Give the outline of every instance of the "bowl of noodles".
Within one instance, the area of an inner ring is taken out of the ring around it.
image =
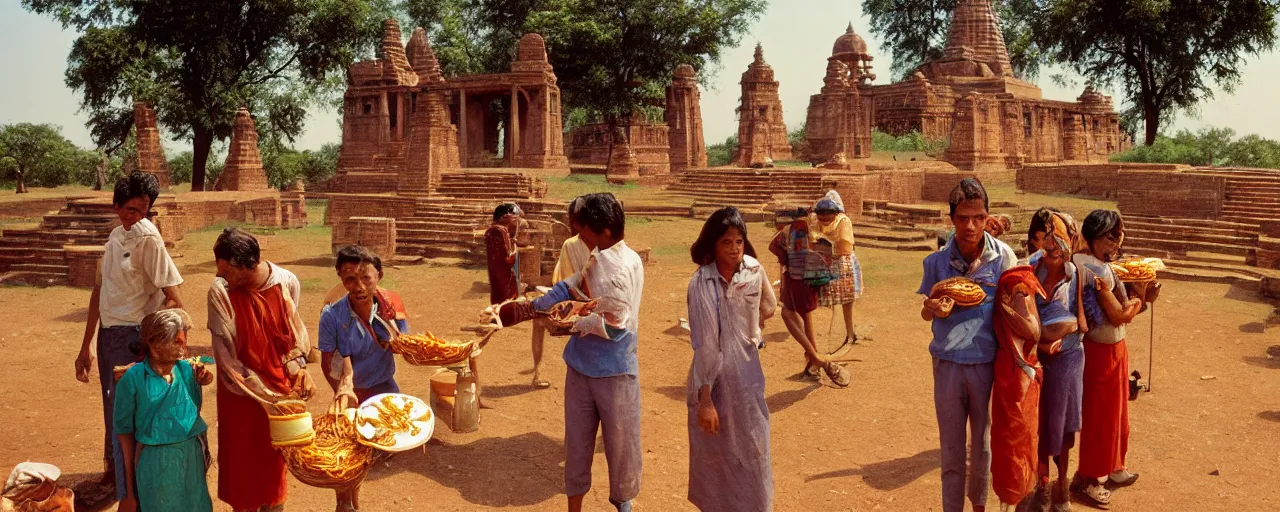
[[[326,414],[314,419],[315,435],[310,444],[282,448],[281,453],[290,472],[300,481],[310,486],[334,489],[343,489],[358,483],[365,477],[373,462],[373,452],[371,448],[359,443],[355,425],[354,414],[337,416]]]
[[[355,416],[357,439],[359,443],[382,451],[397,452],[410,450],[424,445],[431,437],[434,431],[434,414],[429,405],[420,399],[409,395],[394,393],[386,393],[370,397],[356,409]]]

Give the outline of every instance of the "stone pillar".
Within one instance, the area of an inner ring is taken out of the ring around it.
[[[387,93],[384,91],[379,93],[378,103],[379,127],[379,142],[385,144],[391,138],[389,113]]]
[[[512,88],[510,106],[510,125],[508,131],[509,146],[510,154],[506,156],[509,165],[514,163],[516,156],[520,151],[519,111],[519,87],[513,85]]]
[[[468,137],[468,119],[467,104],[468,100],[466,90],[462,88],[459,92],[459,132],[458,141],[460,165],[464,167],[469,166]]]

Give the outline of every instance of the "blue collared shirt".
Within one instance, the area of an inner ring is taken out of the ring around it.
[[[1046,326],[1056,324],[1070,322],[1077,322],[1076,311],[1077,311],[1076,298],[1077,275],[1075,265],[1068,260],[1065,264],[1066,278],[1057,284],[1053,290],[1046,290],[1047,299],[1036,296],[1037,309],[1042,325]],[[1080,349],[1082,334],[1078,331],[1065,335],[1061,341],[1061,352],[1065,353]],[[1037,279],[1043,283],[1048,271],[1040,264],[1043,253],[1037,252],[1029,257],[1028,262],[1034,269]]]
[[[592,252],[596,261],[588,272],[587,283],[592,298],[601,302],[596,311],[609,309],[620,325],[603,324],[606,337],[595,334],[576,333],[571,336],[562,354],[567,365],[587,377],[600,378],[622,375],[638,375],[638,356],[637,351],[639,310],[644,278],[643,264],[638,255],[624,243],[620,241],[608,250]],[[573,298],[569,291],[570,286],[578,282],[578,274],[556,284],[550,292],[533,300],[534,309],[544,312],[556,304]]]
[[[319,349],[323,352],[337,352],[340,357],[350,357],[353,369],[353,386],[358,389],[372,388],[390,381],[395,377],[395,361],[392,352],[380,346],[351,307],[348,297],[343,298],[327,306],[322,310],[319,328]],[[389,341],[391,334],[379,323],[372,320],[372,316],[376,316],[379,306],[376,301],[371,311],[371,318],[366,320],[380,339]],[[407,320],[396,320],[397,326],[401,332],[408,332]]]
[[[918,293],[928,296],[933,286],[940,281],[954,277],[967,277],[980,285],[986,293],[986,299],[979,306],[967,307],[956,306],[947,318],[935,318],[932,322],[932,339],[928,349],[933,357],[961,364],[984,364],[994,361],[997,345],[993,324],[993,314],[996,289],[1001,273],[1016,265],[1017,259],[1012,248],[988,234],[984,233],[984,250],[977,261],[969,262],[962,256],[952,234],[944,246],[923,260],[923,277]]]

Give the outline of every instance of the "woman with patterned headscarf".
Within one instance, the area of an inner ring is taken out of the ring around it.
[[[853,305],[862,293],[862,277],[859,263],[854,251],[855,245],[852,222],[846,215],[842,200],[836,191],[831,190],[815,204],[814,209],[817,219],[815,233],[816,237],[828,240],[832,246],[831,271],[837,278],[820,289],[818,302],[821,307],[837,306],[842,306],[846,335],[841,345],[833,353],[857,341],[853,320]]]
[[[1041,333],[1037,353],[1043,371],[1043,381],[1039,404],[1038,483],[1036,495],[1037,511],[1052,506],[1053,512],[1069,511],[1068,470],[1071,449],[1075,446],[1075,437],[1081,426],[1081,406],[1085,360],[1081,339],[1087,328],[1080,302],[1080,291],[1077,268],[1069,259],[1079,237],[1074,221],[1070,216],[1048,208],[1042,208],[1032,217],[1028,233],[1029,264],[1048,297],[1036,299],[1041,325]],[[1058,479],[1053,487],[1049,486],[1050,456],[1056,463]]]

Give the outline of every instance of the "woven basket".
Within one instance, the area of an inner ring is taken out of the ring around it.
[[[419,344],[408,342],[404,337],[398,337],[391,341],[391,349],[402,356],[407,363],[420,366],[449,366],[463,362],[472,355],[476,347],[477,341],[470,341],[459,345],[459,349],[449,356],[442,358],[438,352],[429,350]]]
[[[345,415],[337,416],[326,414],[315,419],[315,441],[302,446],[290,447],[280,449],[286,465],[295,478],[307,485],[330,489],[345,489],[360,483],[366,476],[373,462],[373,449],[358,442],[354,422]]]

